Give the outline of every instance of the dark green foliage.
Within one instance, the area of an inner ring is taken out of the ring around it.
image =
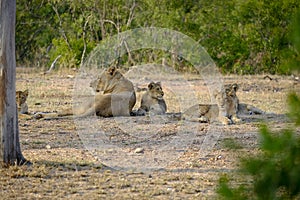
[[[240,186],[237,188],[230,188],[228,185],[229,181],[227,177],[225,176],[224,176],[219,179],[219,184],[218,193],[224,198],[222,199],[238,200],[247,199],[247,194],[244,192],[245,190],[244,186]]]
[[[32,61],[38,57],[38,61],[42,60],[42,56],[47,54],[47,47],[49,50],[51,43],[52,39],[59,36],[57,29],[57,26],[54,20],[54,13],[49,3],[47,3],[44,1],[18,1],[16,9],[17,14],[16,19],[16,53],[17,61],[21,62],[28,61]]]
[[[299,70],[300,62],[300,18],[300,11],[298,11],[295,16],[292,24],[290,33],[289,36],[291,42],[292,40],[292,44],[293,44],[289,50],[290,51],[283,52],[283,70],[297,70],[297,67]]]
[[[75,0],[50,0],[46,1],[36,0],[29,1],[21,0],[17,2],[17,28],[16,32],[17,58],[19,64],[28,61],[34,64],[38,62],[48,66],[58,55],[62,55],[58,62],[63,66],[79,66],[85,56],[100,42],[120,32],[141,27],[162,27],[182,32],[200,43],[209,53],[223,72],[244,74],[265,72],[272,73],[290,73],[281,67],[286,65],[283,54],[292,55],[299,58],[298,47],[291,45],[291,40],[288,34],[293,27],[290,19],[296,12],[300,5],[298,0],[280,0],[276,1],[266,0],[231,0],[225,1],[213,0],[209,1],[181,0],[173,1],[163,0],[159,1],[147,0],[87,0],[83,1]],[[145,55],[144,62],[152,62],[147,58],[157,57],[156,64],[164,57],[164,53],[152,57],[153,52],[146,50],[137,52]],[[123,64],[127,65],[140,64],[136,58],[142,56],[134,55],[132,59],[123,60]],[[295,30],[295,34],[299,34],[299,30]],[[191,69],[187,65],[186,70]],[[180,64],[175,65],[180,68]]]
[[[289,115],[292,120],[295,121],[296,125],[300,126],[300,100],[299,96],[298,96],[294,93],[290,95],[289,95],[288,99],[288,103],[290,112]]]

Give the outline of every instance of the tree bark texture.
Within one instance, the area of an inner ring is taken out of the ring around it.
[[[19,139],[18,118],[15,93],[16,91],[15,83],[16,81],[16,71],[15,48],[15,32],[16,10],[16,0],[0,0],[0,135],[1,139],[0,144],[0,162],[10,165],[17,164],[24,164],[26,161],[21,152]]]

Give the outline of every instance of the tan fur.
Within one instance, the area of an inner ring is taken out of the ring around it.
[[[82,117],[89,116],[95,114],[98,116],[108,117],[117,116],[129,116],[136,102],[136,96],[132,82],[127,79],[114,67],[110,67],[102,72],[98,78],[96,82],[96,91],[101,91],[103,93],[97,92],[93,99],[88,99],[86,103],[74,108],[75,109],[70,108],[57,113],[57,116],[50,114],[43,114],[39,113],[36,118],[50,117],[48,118],[72,115],[76,117]]]
[[[183,114],[183,118],[191,121],[206,122],[214,122],[218,121],[223,124],[227,124],[236,123],[240,122],[242,120],[237,116],[244,115],[261,114],[265,114],[265,112],[253,106],[248,104],[240,103],[236,94],[236,92],[238,89],[238,84],[228,84],[230,85],[225,85],[223,89],[215,94],[216,99],[219,104],[198,104],[193,106],[186,110]]]
[[[154,114],[158,115],[165,114],[167,109],[167,106],[163,97],[164,95],[164,93],[162,89],[161,83],[159,82],[153,83],[155,82],[152,82],[148,84],[148,88],[146,92],[143,95],[141,101],[141,105],[137,112],[137,115],[144,115],[147,113]]]
[[[16,91],[16,100],[18,111],[18,118],[21,119],[31,119],[32,117],[28,111],[27,98],[29,93],[28,89],[24,91]]]
[[[27,99],[29,92],[30,91],[26,90],[24,91],[16,91],[16,101],[18,109],[18,113],[23,114],[28,114],[28,106],[26,100],[27,102]]]
[[[224,86],[221,91],[215,92],[214,96],[218,104],[198,104],[193,106],[186,110],[183,114],[183,118],[189,120],[194,121],[207,122],[211,122],[218,121],[225,125],[233,123],[237,123],[241,121],[238,116],[238,109],[239,101],[235,92],[239,89],[237,84],[230,84]]]

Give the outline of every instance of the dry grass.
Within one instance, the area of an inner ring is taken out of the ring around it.
[[[135,148],[142,144],[145,151],[143,155],[150,155],[149,150],[161,140],[167,144],[170,138],[179,134],[178,126],[185,130],[181,132],[191,134],[193,142],[181,156],[166,165],[163,170],[142,172],[137,172],[133,170],[125,171],[118,171],[101,165],[101,158],[93,151],[88,151],[85,147],[84,139],[79,133],[80,126],[72,119],[52,120],[30,120],[20,119],[20,137],[22,150],[25,157],[33,162],[33,166],[28,166],[0,168],[1,198],[6,199],[153,199],[210,199],[214,196],[219,174],[228,173],[235,168],[236,164],[235,158],[241,154],[254,154],[257,150],[257,131],[262,118],[247,119],[242,124],[223,127],[213,131],[221,131],[219,139],[208,154],[201,154],[200,150],[205,134],[210,128],[208,124],[189,124],[189,129],[180,122],[168,121],[162,121],[154,117],[150,119],[142,118],[124,118],[130,124],[126,126],[120,122],[111,118],[105,119],[96,119],[96,128],[92,131],[106,130],[111,142],[121,144],[122,149],[131,155]],[[74,80],[76,73],[72,71],[55,72],[45,75],[26,69],[19,69],[17,76],[17,90],[23,90],[29,88],[30,92],[28,103],[31,112],[44,111],[56,111],[71,106]],[[288,91],[299,88],[299,82],[296,82],[289,77],[276,77],[277,81],[264,80],[262,76],[224,76],[226,83],[237,82],[241,87],[238,94],[241,102],[250,103],[269,112],[281,114],[286,112],[285,99]],[[186,75],[182,86],[183,77],[169,76],[163,76],[151,77],[155,81],[162,81],[169,112],[178,112],[197,102],[210,103],[208,92],[203,81],[198,76]],[[244,148],[238,151],[233,152],[223,147],[222,142],[223,138],[232,138],[237,140]],[[285,126],[286,120],[278,115],[269,119],[263,117],[273,129],[279,129]],[[133,82],[141,86],[146,86],[150,78],[136,79],[131,77]],[[133,137],[146,135],[150,145]],[[194,97],[188,99],[183,94]],[[190,88],[195,89],[190,93]]]

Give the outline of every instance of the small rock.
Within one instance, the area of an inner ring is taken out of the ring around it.
[[[142,148],[136,148],[134,152],[137,153],[143,153],[144,151],[144,149]]]
[[[219,155],[215,158],[215,160],[219,160],[223,158],[221,157],[223,156]]]
[[[51,146],[50,145],[46,145],[46,149],[51,149]]]

